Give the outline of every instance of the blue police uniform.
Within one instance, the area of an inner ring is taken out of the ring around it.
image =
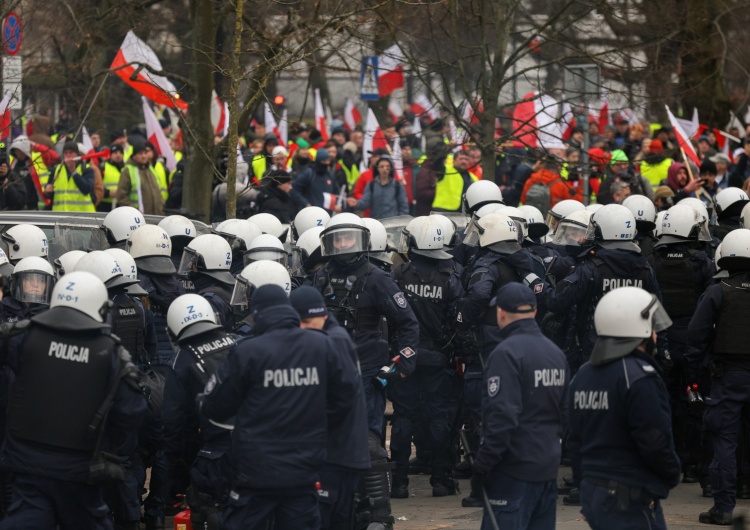
[[[205,521],[210,529],[218,529],[218,518],[217,507],[225,506],[228,496],[231,471],[227,454],[231,443],[231,420],[225,424],[210,423],[205,417],[198,417],[195,407],[195,396],[201,393],[209,378],[225,360],[230,349],[236,342],[236,337],[217,329],[212,329],[180,341],[180,348],[172,360],[172,369],[167,374],[162,412],[164,449],[172,471],[180,471],[190,465],[190,489],[187,502],[191,507],[191,521],[195,528],[201,528]]]
[[[228,505],[222,516],[221,527],[226,530],[264,528],[265,520],[273,513],[278,528],[314,529],[320,526],[316,487],[320,470],[326,458],[327,431],[337,426],[347,414],[358,389],[357,373],[350,362],[345,362],[325,333],[299,329],[299,315],[288,305],[273,305],[262,308],[257,307],[252,338],[240,340],[216,374],[211,377],[201,398],[201,412],[206,418],[223,423],[234,416],[230,461],[233,473]],[[264,285],[253,295],[253,301],[266,290]]]
[[[596,365],[589,362],[583,365],[571,383],[569,395],[570,425],[568,447],[571,452],[574,481],[580,484],[582,511],[592,528],[622,529],[641,528],[667,528],[659,501],[667,497],[670,489],[678,484],[680,473],[680,463],[673,445],[669,398],[660,374],[660,368],[653,357],[637,349],[625,356]]]
[[[560,442],[566,421],[567,391],[569,378],[566,359],[562,351],[544,336],[533,317],[510,323],[501,330],[502,341],[493,351],[488,358],[485,370],[485,387],[482,406],[482,442],[476,454],[474,464],[475,470],[487,475],[485,486],[496,520],[501,528],[554,528],[557,491],[556,480],[561,454]],[[529,288],[519,284],[502,289],[497,295],[502,307],[507,307],[510,312],[534,299]],[[481,528],[491,529],[486,516]],[[517,289],[527,289],[529,293],[519,295]]]
[[[391,458],[396,464],[393,490],[400,484],[406,486],[412,439],[420,422],[424,423],[426,449],[432,456],[431,482],[434,487],[442,487],[449,491],[455,491],[451,470],[452,456],[450,444],[451,436],[451,423],[456,413],[456,382],[455,371],[451,365],[451,342],[455,333],[457,302],[464,294],[459,275],[452,260],[439,260],[414,254],[410,262],[397,267],[391,275],[406,296],[418,320],[420,337],[416,368],[412,376],[402,381],[395,381],[388,385],[388,395],[393,404],[394,412],[390,444]]]
[[[13,370],[16,376],[11,390],[7,437],[0,453],[0,465],[14,473],[13,502],[7,515],[0,525],[4,529],[27,528],[43,529],[72,528],[110,529],[111,525],[101,486],[89,484],[91,459],[97,449],[97,436],[90,436],[88,427],[98,408],[105,402],[111,385],[117,385],[104,429],[101,450],[119,456],[131,454],[137,442],[135,432],[146,412],[146,402],[136,384],[113,379],[120,372],[121,359],[107,325],[99,323],[74,310],[61,307],[52,309],[33,318],[27,332],[7,338],[2,362]]]
[[[711,390],[703,420],[705,428],[712,437],[714,456],[709,469],[709,473],[714,500],[714,509],[722,513],[732,512],[736,503],[737,483],[737,439],[741,430],[744,407],[750,402],[750,346],[744,333],[750,313],[750,272],[734,272],[706,290],[700,300],[688,328],[688,351],[686,357],[689,364],[691,382],[699,381],[700,370],[710,365],[711,379]]]
[[[207,300],[214,310],[216,314],[218,321],[227,332],[231,332],[235,326],[235,321],[234,312],[230,304],[233,286],[217,280],[200,272],[191,275],[191,280],[195,287],[195,292],[201,295]]]
[[[564,248],[560,250],[558,245],[546,244],[541,244],[526,238],[522,243],[522,247],[529,250],[533,254],[540,258],[544,264],[548,275],[554,276],[558,280],[562,279],[569,275],[575,266],[575,260],[567,254]]]
[[[634,251],[624,249],[595,247],[590,256],[577,267],[574,272],[557,284],[556,289],[548,291],[546,300],[549,311],[560,315],[575,309],[575,342],[574,351],[566,352],[571,371],[575,375],[579,366],[588,360],[596,339],[593,319],[595,307],[604,294],[618,287],[629,286],[639,287],[655,295],[661,301],[661,292],[654,272],[645,257]],[[660,351],[666,349],[666,335],[660,334]]]

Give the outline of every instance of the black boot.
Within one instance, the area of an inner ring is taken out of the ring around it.
[[[471,508],[483,507],[483,496],[482,485],[480,481],[475,477],[477,476],[472,476],[470,484],[471,484],[471,490],[469,496],[462,499],[462,507]]]
[[[407,474],[406,469],[400,469],[397,467],[393,474],[393,482],[391,487],[390,498],[405,499],[409,497],[408,487],[409,481]]]
[[[698,471],[697,466],[686,466],[683,475],[682,483],[695,483],[699,482],[699,475]]]
[[[708,524],[728,526],[732,525],[733,519],[732,512],[725,512],[719,511],[716,507],[712,507],[708,512],[704,512],[699,515],[699,523]]]
[[[431,476],[430,482],[432,486],[432,497],[441,497],[455,495],[460,492],[458,480],[457,482],[450,473],[443,473],[432,477]]]
[[[391,514],[391,510],[389,488],[389,467],[387,463],[377,464],[374,463],[372,468],[363,474],[363,480],[369,503],[370,524],[367,528],[373,530],[392,530],[394,520]]]

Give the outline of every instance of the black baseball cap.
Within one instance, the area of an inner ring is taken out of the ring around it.
[[[523,284],[516,282],[512,282],[502,286],[490,303],[509,313],[531,313],[536,309],[537,305],[536,297],[531,288]],[[524,306],[530,306],[532,309],[518,309]]]
[[[112,144],[109,149],[110,149],[110,154],[113,153],[117,152],[124,153],[124,151],[123,147],[119,144]]]
[[[291,304],[299,315],[301,319],[313,318],[327,315],[327,310],[325,302],[320,292],[316,289],[310,286],[300,286],[293,291],[289,297]]]

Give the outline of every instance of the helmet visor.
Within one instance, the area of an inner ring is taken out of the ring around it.
[[[652,330],[656,332],[660,332],[665,330],[672,325],[672,321],[656,296],[657,295],[652,295],[651,301],[641,312],[641,316],[644,318],[651,318],[652,324]]]
[[[239,276],[238,275],[230,301],[230,304],[234,310],[244,314],[247,310],[249,305],[249,300],[255,287],[245,279]]]
[[[246,250],[245,241],[239,237],[235,235],[213,230],[215,234],[220,236],[226,240],[229,244],[233,252]]]
[[[560,218],[559,218],[550,210],[547,215],[546,223],[549,228],[550,232],[554,234],[560,222]]]
[[[55,282],[53,277],[45,273],[30,271],[25,271],[14,275],[12,289],[11,289],[13,297],[17,300],[25,303],[46,304],[50,303],[52,291]]]
[[[586,242],[587,238],[588,227],[587,227],[562,221],[559,226],[553,237],[552,242],[554,244],[565,246],[581,246]]]
[[[464,235],[462,242],[464,245],[471,246],[478,246],[480,237],[484,230],[478,223],[478,218],[474,216],[467,226],[465,230]]]
[[[321,254],[325,257],[352,254],[366,252],[369,248],[369,232],[361,227],[341,225],[332,228],[321,233]]]
[[[243,254],[243,265],[246,266],[256,261],[268,260],[269,261],[274,261],[283,265],[286,267],[288,260],[288,255],[285,251],[275,248],[255,248]]]
[[[411,237],[410,233],[404,228],[401,233],[397,247],[397,252],[402,254],[406,254],[409,249],[409,244]]]
[[[186,277],[192,272],[196,272],[198,268],[200,257],[196,251],[186,247],[183,251],[182,257],[177,272],[178,276]]]
[[[298,277],[305,276],[306,272],[304,271],[303,262],[302,250],[296,246],[292,248],[289,268],[292,275]]]
[[[707,220],[702,221],[697,227],[698,231],[698,241],[711,242],[713,239],[709,229],[709,224]]]

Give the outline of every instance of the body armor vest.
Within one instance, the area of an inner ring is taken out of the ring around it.
[[[24,359],[11,390],[8,414],[8,432],[15,438],[52,447],[80,451],[94,451],[98,437],[88,431],[88,427],[107,395],[114,375],[113,362],[116,344],[113,338],[100,332],[74,332],[63,334],[35,324],[31,329],[24,345]]]
[[[224,301],[228,307],[232,308],[231,303],[232,292],[230,291],[222,285],[217,284],[203,289],[197,293],[208,299],[214,296]],[[216,313],[217,322],[223,326],[227,330],[232,330],[235,326],[235,322],[234,315],[230,313],[227,316]],[[225,322],[228,318],[229,322]]]
[[[189,340],[189,342],[182,344],[182,347],[189,351],[192,355],[195,362],[192,367],[192,371],[198,379],[203,387],[205,386],[211,375],[215,373],[227,357],[230,349],[236,343],[234,335],[229,335],[219,330],[202,334]]]
[[[420,338],[419,347],[431,350],[443,351],[451,339],[447,335],[451,327],[451,317],[448,306],[445,301],[448,293],[449,283],[453,268],[436,266],[424,276],[420,275],[415,269],[407,264],[401,264],[394,271],[394,279],[406,297],[418,320],[420,329],[419,334]]]
[[[662,294],[664,308],[672,319],[691,316],[695,311],[700,294],[696,289],[696,274],[690,258],[695,254],[696,250],[679,250],[668,247],[658,249],[653,255],[653,266]]]
[[[327,308],[333,313],[340,325],[346,329],[351,335],[359,331],[377,332],[382,330],[381,324],[382,320],[379,310],[375,307],[358,307],[358,295],[363,292],[368,278],[376,267],[369,262],[365,263],[348,276],[330,268],[326,268],[326,275],[319,277],[317,281],[321,285]]]
[[[714,354],[718,356],[750,359],[750,343],[744,333],[747,325],[747,317],[750,312],[750,273],[741,273],[730,276],[720,282],[723,298],[722,307],[715,328],[713,350]]]
[[[520,282],[522,278],[515,268],[502,261],[503,256],[498,254],[488,255],[479,258],[476,262],[477,268],[484,267],[488,269],[494,268],[497,272],[498,279],[494,287],[492,298],[496,295],[498,290],[503,286],[512,282]],[[497,326],[497,315],[495,309],[488,306],[485,310],[482,321],[483,325]],[[475,272],[471,275],[475,278]]]
[[[148,361],[148,359],[142,359],[145,345],[145,320],[142,312],[143,308],[136,303],[130,296],[124,294],[113,297],[114,307],[112,310],[112,333],[116,335],[120,340],[123,347],[130,353],[132,358],[138,361]]]

